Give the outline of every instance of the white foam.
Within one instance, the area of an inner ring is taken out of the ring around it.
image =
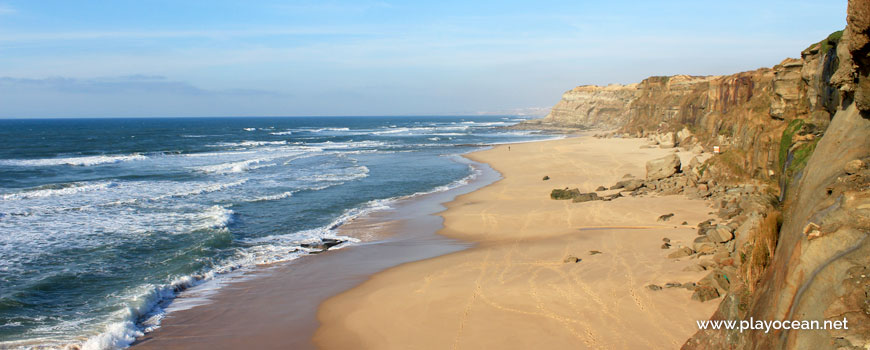
[[[254,131],[257,129],[255,128],[243,128],[244,131],[250,131],[248,132]]]
[[[291,135],[294,132],[290,131],[283,131],[279,132],[272,132],[269,134],[279,136]]]
[[[284,191],[286,192],[278,193],[278,194],[262,196],[253,199],[247,201],[251,202],[270,201],[278,200],[291,197],[295,191]]]
[[[247,148],[254,147],[269,145],[284,145],[288,143],[285,139],[281,141],[247,141],[235,142],[219,143],[211,146],[215,147],[243,147]]]
[[[4,194],[0,197],[4,200],[20,200],[70,195],[84,192],[104,190],[118,185],[115,182],[109,181],[104,182],[92,183],[71,183],[59,188],[39,188],[13,193]]]
[[[14,159],[0,160],[0,164],[15,166],[57,166],[61,165],[76,166],[91,166],[124,162],[149,159],[148,157],[140,154],[132,154],[130,155],[108,155],[90,156],[59,158],[27,159]]]
[[[199,222],[196,228],[201,229],[218,229],[225,228],[234,221],[233,215],[233,211],[218,205],[214,205],[203,212],[203,216],[199,218]]]
[[[276,165],[277,164],[260,164],[272,160],[272,158],[258,158],[256,159],[252,159],[226,163],[197,167],[194,169],[207,173],[225,174],[230,173],[238,173]]]

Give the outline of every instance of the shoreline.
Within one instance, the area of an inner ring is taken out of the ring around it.
[[[313,338],[318,348],[525,348],[532,347],[557,348],[677,348],[697,330],[694,320],[708,319],[718,305],[690,300],[691,292],[683,289],[647,290],[645,284],[697,280],[704,273],[684,271],[693,261],[666,259],[669,250],[660,249],[662,237],[669,236],[674,244],[690,244],[695,235],[694,225],[709,218],[707,203],[678,196],[625,197],[609,202],[574,203],[550,200],[547,196],[551,188],[576,187],[591,192],[597,185],[612,185],[626,171],[642,177],[644,161],[673,153],[674,149],[642,149],[643,139],[595,139],[589,136],[514,145],[511,153],[504,145],[466,155],[469,159],[488,164],[503,175],[500,180],[474,192],[457,196],[441,214],[445,225],[437,234],[475,244],[469,249],[397,266],[375,274],[363,283],[324,301],[317,315],[322,325]],[[677,221],[689,220],[689,225],[662,224],[656,221],[662,210],[676,213]],[[578,263],[566,264],[568,257],[577,257]],[[540,180],[546,174],[551,181]]]
[[[214,348],[236,348],[256,343],[258,348],[288,348],[300,349],[315,348],[310,339],[319,324],[316,317],[317,306],[329,296],[339,293],[363,282],[370,276],[389,267],[445,254],[467,248],[467,243],[437,235],[442,219],[437,213],[444,210],[443,204],[462,194],[484,187],[500,179],[500,175],[489,167],[460,155],[472,168],[473,174],[458,181],[466,183],[453,187],[457,181],[430,191],[397,198],[390,209],[372,212],[353,219],[338,228],[338,235],[362,240],[349,246],[320,253],[317,258],[305,257],[292,261],[263,266],[237,277],[238,281],[226,283],[220,288],[206,291],[206,300],[200,300],[200,290],[191,288],[172,302],[192,305],[168,313],[157,329],[137,339],[130,347],[135,349]],[[280,300],[283,310],[275,310],[272,300]],[[272,325],[291,326],[292,330]]]

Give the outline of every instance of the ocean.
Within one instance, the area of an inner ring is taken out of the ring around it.
[[[500,128],[518,123],[524,118],[508,116],[450,117],[295,117],[0,120],[0,349],[79,344],[86,349],[123,348],[147,331],[158,328],[166,307],[179,292],[201,283],[251,269],[259,264],[293,260],[314,251],[301,245],[325,238],[340,238],[353,245],[356,239],[337,236],[336,229],[343,223],[368,213],[388,209],[398,199],[462,186],[476,176],[473,166],[459,155],[494,144],[550,139],[555,136]]]

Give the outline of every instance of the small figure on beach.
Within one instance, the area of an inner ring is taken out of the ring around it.
[[[510,151],[511,147],[509,145],[508,147],[508,151]]]

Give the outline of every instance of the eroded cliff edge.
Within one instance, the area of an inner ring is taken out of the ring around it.
[[[633,85],[583,86],[567,92],[546,118],[532,123],[536,126],[609,129],[607,136],[645,137],[658,147],[681,147],[709,151],[716,145],[723,151],[703,163],[684,167],[686,185],[676,191],[709,198],[724,216],[721,228],[734,234],[733,241],[711,247],[702,240],[685,251],[696,255],[715,254],[708,287],[713,298],[725,292],[713,320],[849,320],[849,330],[738,331],[701,330],[684,345],[684,349],[734,348],[739,349],[870,349],[870,233],[870,72],[870,0],[849,0],[846,30],[837,32],[801,52],[801,59],[785,59],[778,66],[724,76],[687,76],[651,77]]]

